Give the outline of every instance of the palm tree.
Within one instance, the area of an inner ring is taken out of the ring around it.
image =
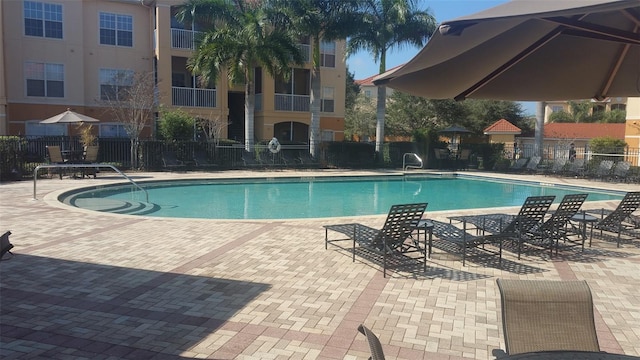
[[[379,74],[386,72],[386,56],[388,51],[395,47],[400,48],[407,45],[422,47],[436,29],[436,21],[434,16],[430,14],[428,10],[418,10],[416,0],[360,0],[360,14],[358,20],[361,27],[355,34],[350,37],[347,47],[347,54],[352,54],[361,50],[366,50],[373,56],[374,60],[379,62]],[[377,102],[376,141],[376,152],[381,152],[384,141],[384,127],[386,99],[386,86],[378,86]]]
[[[269,0],[269,6],[274,20],[281,26],[289,29],[301,37],[308,36],[311,42],[312,59],[310,109],[311,113],[309,143],[311,155],[315,157],[319,154],[320,136],[320,100],[321,95],[320,46],[321,41],[331,41],[346,38],[354,29],[353,15],[357,7],[358,0]]]
[[[291,64],[301,64],[303,60],[297,41],[291,33],[275,26],[269,19],[262,2],[253,0],[191,0],[181,8],[177,16],[180,21],[199,21],[208,25],[208,29],[202,37],[194,54],[188,61],[188,68],[194,74],[199,76],[204,83],[215,82],[222,71],[226,70],[229,82],[237,84],[243,83],[245,87],[245,150],[253,152],[255,97],[255,68],[260,67],[273,76],[289,76]]]

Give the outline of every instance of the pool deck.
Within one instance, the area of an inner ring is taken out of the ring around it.
[[[333,247],[325,250],[323,225],[354,221],[380,228],[386,215],[344,219],[266,220],[200,220],[122,216],[70,208],[55,202],[56,193],[81,186],[124,181],[115,174],[100,172],[97,179],[42,179],[37,182],[37,200],[33,200],[33,181],[0,184],[0,233],[11,229],[14,257],[0,262],[0,359],[365,359],[370,355],[364,337],[355,330],[362,322],[379,336],[388,359],[492,359],[504,349],[497,279],[586,280],[592,290],[599,341],[603,351],[640,356],[640,241],[627,238],[619,248],[610,240],[597,238],[583,251],[567,250],[550,259],[546,252],[524,255],[520,261],[512,252],[505,252],[503,269],[472,261],[463,267],[460,258],[436,248],[426,271],[391,271],[385,279],[379,266],[359,257],[353,263],[349,251]],[[325,171],[129,173],[136,180],[190,178],[306,176],[374,174],[378,172],[329,170]],[[640,185],[594,182],[577,179],[509,174],[508,178],[640,192]],[[516,212],[518,208],[465,211],[427,212],[426,217],[443,220],[448,216],[502,211]],[[585,207],[616,207],[616,201],[585,204]],[[482,174],[501,177],[505,174]]]

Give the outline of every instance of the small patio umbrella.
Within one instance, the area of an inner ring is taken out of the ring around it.
[[[533,101],[584,99],[603,99],[607,97],[640,97],[640,2],[636,0],[552,0],[548,1],[514,0],[478,13],[444,22],[422,50],[404,66],[375,77],[374,83],[383,84],[400,91],[432,99],[452,98],[459,100],[468,98]]]
[[[453,125],[441,130],[437,132],[439,133],[448,136],[451,138],[451,143],[452,149],[450,150],[456,151],[460,142],[460,139],[463,134],[469,134],[473,132],[461,126],[457,125]]]
[[[39,123],[46,124],[74,123],[93,122],[99,122],[101,121],[92,117],[74,112],[67,108],[67,111],[41,121]]]

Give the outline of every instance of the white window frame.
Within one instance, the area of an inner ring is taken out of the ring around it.
[[[118,100],[117,96],[120,92],[120,88],[129,87],[133,85],[134,70],[124,69],[116,69],[100,68],[99,71],[99,89],[100,99],[105,100],[109,100],[116,101]],[[116,99],[109,99],[108,96],[109,94],[103,92],[103,86],[111,86],[116,88],[113,92],[116,96]]]
[[[121,14],[106,12],[100,12],[98,15],[98,25],[99,29],[98,34],[99,40],[99,44],[109,46],[130,47],[134,47],[134,23],[133,16],[128,14]],[[107,42],[103,42],[102,30],[115,31],[114,38],[115,43]],[[120,38],[119,33],[124,32],[130,33],[131,44],[123,44],[119,42]],[[105,16],[114,17],[114,19],[107,19],[102,17]]]
[[[28,97],[65,98],[65,73],[64,64],[49,63],[33,61],[25,61],[24,66],[24,72],[25,94]],[[43,95],[37,95],[29,94],[29,85],[28,87],[29,80],[42,81],[43,83],[44,91]],[[62,86],[62,92],[61,96],[55,96],[50,93],[48,84],[53,82],[61,82]]]
[[[63,39],[64,35],[63,6],[60,4],[36,1],[29,1],[25,0],[23,3],[23,29],[25,36],[40,37],[54,39]],[[27,34],[27,20],[33,20],[41,22],[42,35],[31,34]],[[47,23],[60,23],[60,36],[55,36],[59,34],[56,32],[49,34],[47,30]],[[33,8],[29,5],[32,5],[37,8]]]
[[[335,131],[331,130],[322,130],[321,133],[321,141],[324,142],[328,142],[335,141]]]

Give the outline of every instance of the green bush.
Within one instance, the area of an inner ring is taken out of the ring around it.
[[[166,141],[177,141],[192,140],[194,135],[195,119],[188,114],[180,110],[168,111],[164,110],[161,113],[161,119],[159,122],[159,136]]]

